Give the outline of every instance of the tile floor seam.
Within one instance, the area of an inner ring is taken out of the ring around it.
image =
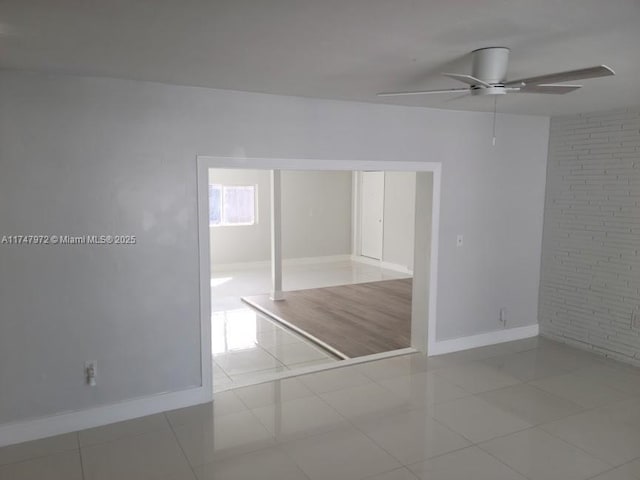
[[[195,471],[195,467],[191,463],[173,427],[165,411],[163,413],[171,431],[173,437],[180,450],[180,451],[188,466],[193,475],[194,480],[198,480],[198,477]]]
[[[220,364],[216,362],[219,368],[221,368],[226,375],[231,378],[239,375],[257,373],[265,371],[272,369],[270,368],[258,370],[253,370],[245,372],[240,373],[233,375],[223,368]],[[261,351],[265,353],[276,361],[279,366],[286,367],[284,363],[277,359],[274,355],[259,344],[255,344],[253,348]],[[220,356],[232,355],[237,353],[241,353],[250,349],[246,349],[244,350],[239,350],[227,352],[219,355]]]
[[[288,453],[286,449],[282,448],[282,446],[280,445],[276,445],[277,447],[291,462],[297,466],[297,467],[308,480],[312,480],[312,478],[306,473],[302,467],[299,462],[298,462],[293,458],[291,454]]]
[[[455,382],[455,381],[448,378],[438,371],[437,370],[432,373],[440,378],[447,381],[469,393],[472,395],[476,395],[479,393],[485,393],[491,391],[497,390],[508,387],[518,385],[524,383],[523,381],[508,374],[504,374],[511,377],[518,382],[511,385],[504,386],[494,389],[477,392],[470,391],[469,389],[460,384]],[[445,367],[448,368],[455,368],[464,365],[456,365],[452,367]],[[499,373],[504,373],[498,371],[500,370],[492,369]]]
[[[537,429],[545,433],[546,433],[565,444],[578,450],[589,458],[600,462],[612,468],[598,473],[584,480],[588,480],[597,477],[620,467],[613,466],[608,462],[601,459],[573,444],[551,433],[534,426],[528,429],[517,432],[515,432],[488,440],[479,443],[476,446],[493,457],[500,461],[502,461],[489,451],[482,447],[482,443],[488,443],[500,438],[501,438],[528,430]],[[518,470],[514,467],[510,467],[516,472],[529,479],[531,478]],[[633,462],[635,460],[631,460],[629,463]]]
[[[370,436],[364,431],[358,427],[355,423],[347,419],[347,421],[350,425],[353,428],[362,434],[368,439],[375,445],[396,460],[401,466],[405,466],[404,462],[389,451],[384,447],[378,443],[375,439]],[[384,473],[389,473],[387,472],[380,472],[377,474],[371,475],[373,476]],[[389,471],[397,470],[399,468],[395,468]]]
[[[229,390],[222,392],[215,393],[214,391],[212,402],[213,407],[215,410],[216,395],[218,395],[222,393],[232,393],[240,402],[245,408],[247,410],[251,410],[244,400],[243,400],[241,396],[236,393],[235,390],[231,389],[233,390]]]
[[[278,322],[275,318],[271,318],[268,316],[257,311],[255,312],[263,317],[263,319],[272,323],[278,328],[280,328],[285,331],[289,334],[297,338],[302,343],[325,355],[329,357],[338,360],[342,360],[333,353],[320,345],[289,328],[285,324]],[[268,351],[267,348],[261,345],[261,347]]]
[[[155,427],[151,429],[141,432],[137,432],[129,434],[114,437],[107,440],[103,440],[95,442],[90,444],[84,445],[80,444],[80,450],[94,447],[110,443],[124,439],[159,432],[166,429],[171,427],[170,423],[166,417],[166,412],[160,412],[152,415],[162,415],[165,417],[167,424],[165,427]],[[139,419],[144,417],[136,417],[132,419],[128,420],[124,420],[121,422],[126,422]],[[114,425],[112,424],[102,425],[105,426]],[[122,423],[120,422],[114,422],[117,423]],[[96,428],[101,428],[99,427],[93,427]],[[78,434],[82,431],[79,431]]]
[[[281,374],[287,374],[286,376],[272,379],[267,378],[258,380],[253,383],[242,384],[233,386],[232,385],[225,389],[219,390],[214,393],[220,393],[237,389],[255,386],[293,378],[297,378],[337,369],[349,367],[351,365],[334,365],[339,362],[335,362],[331,363],[327,363],[325,368],[319,368],[325,365],[319,366],[318,370],[311,372],[297,373],[293,370],[288,369],[278,373]],[[266,370],[261,371],[266,373]]]
[[[475,445],[475,442],[474,442],[455,430],[444,424],[437,419],[430,415],[425,410],[425,416],[452,433],[461,437],[469,443],[469,445],[454,449],[444,453],[428,457],[429,460],[436,457],[468,448]],[[367,437],[376,445],[399,462],[404,468],[411,464],[415,464],[417,462],[411,462],[405,463],[394,455],[381,445],[372,437],[365,432],[365,431],[358,427],[356,423],[347,418],[346,419],[348,423]],[[417,407],[408,410],[404,412],[400,411],[393,413],[408,413],[420,410],[422,408]]]
[[[342,390],[349,390],[347,389],[369,386],[369,384],[363,384],[357,386],[344,388],[336,390],[329,392],[325,392],[321,394],[317,394],[320,398],[332,408],[340,415],[346,419],[350,423],[352,423],[350,419],[345,415],[340,412],[321,396],[324,395],[328,395],[336,393]],[[392,414],[401,412],[394,407],[394,410],[390,412]],[[372,383],[384,389],[384,388],[376,382],[372,380],[371,384]],[[403,407],[396,407],[401,409]],[[390,392],[393,393],[395,392]]]
[[[493,455],[481,448],[476,444],[471,444],[471,445],[440,454],[431,457],[426,461],[432,461],[438,458],[468,449],[473,448],[478,448],[484,453],[486,453],[492,457],[500,463],[505,466],[510,470],[523,477],[529,480],[533,480],[531,478],[526,476],[522,474]],[[415,474],[414,470],[410,467],[413,466],[420,465],[424,463],[424,461],[418,461],[405,465],[403,465],[411,471],[411,472]],[[473,480],[471,479],[464,479],[467,480]]]
[[[581,410],[574,414],[584,413],[588,408],[569,399],[560,396],[554,393],[541,388],[540,387],[529,382],[523,384],[527,385],[533,388],[546,395],[553,397],[558,400],[570,403],[574,406],[579,408]],[[573,414],[561,417],[557,420],[573,415]],[[548,422],[541,422],[544,423],[550,423]]]
[[[121,436],[107,440],[94,443],[80,447],[80,452],[97,447],[99,447],[113,443],[125,440],[152,434],[160,432],[166,429],[162,429],[156,428],[151,430],[142,432],[137,432],[132,434]],[[170,430],[171,427],[169,423],[169,428],[165,430]],[[160,412],[164,415],[166,412]]]
[[[300,400],[307,400],[314,396],[316,397],[337,415],[340,417],[341,421],[333,426],[328,428],[320,433],[313,433],[306,435],[296,435],[292,436],[292,439],[281,442],[275,442],[280,445],[296,440],[301,440],[333,431],[344,426],[340,423],[345,422],[350,423],[348,419],[314,392],[314,394],[307,397],[289,400],[282,403],[279,405]],[[270,432],[267,425],[255,414],[253,410],[266,407],[258,407],[257,408],[249,410],[262,426],[272,435],[275,440],[277,437],[275,433]],[[271,407],[274,405],[269,405],[267,407]]]
[[[471,444],[462,447],[456,448],[452,450],[446,452],[440,453],[436,455],[430,456],[425,460],[420,461],[416,462],[408,462],[402,465],[405,467],[409,468],[410,465],[415,465],[421,463],[425,461],[430,461],[437,458],[467,449],[469,448],[476,447],[476,445],[472,443],[469,443]]]
[[[462,447],[464,448],[468,448],[470,446],[475,446],[477,442],[475,442],[461,433],[458,432],[453,429],[441,421],[436,418],[432,416],[430,417],[437,423],[443,427],[444,427],[455,434],[459,435],[471,444],[466,447]]]
[[[487,439],[479,441],[474,441],[470,440],[474,446],[478,446],[478,444],[485,442],[491,441],[496,439],[517,433],[519,433],[536,427],[536,425],[533,425],[528,422],[517,417],[518,419],[523,421],[523,422],[529,424],[526,427],[518,428],[508,433],[498,435],[494,437]],[[509,414],[515,416],[512,412],[506,412],[500,408],[501,412],[502,411]],[[494,405],[489,404],[492,406]]]
[[[11,465],[15,465],[26,462],[45,458],[65,453],[79,452],[80,448],[79,447],[75,448],[65,449],[64,450],[54,451],[44,454],[37,455],[6,463],[0,464],[0,468],[5,467]],[[18,444],[11,444],[1,448],[10,447],[14,445],[20,445]],[[78,433],[76,432],[69,432],[72,433]],[[48,436],[44,439],[49,438]]]
[[[465,435],[454,430],[453,431],[467,440],[472,444],[469,446],[477,446],[481,443],[491,441],[503,437],[524,431],[537,427],[534,425],[530,425],[522,428],[517,428],[517,429],[504,434],[497,435],[497,436],[486,439],[479,441],[475,441],[465,436]],[[527,424],[529,422],[523,421]],[[505,413],[510,413],[509,411]]]
[[[212,359],[213,364],[222,371],[223,375],[229,379],[230,380],[231,380],[230,376],[227,373],[215,360],[215,356],[213,356]],[[215,377],[215,372],[214,375]]]
[[[568,402],[574,405],[578,408],[578,411],[567,415],[556,418],[550,421],[546,421],[534,423],[527,419],[521,418],[520,414],[514,412],[500,405],[495,404],[483,398],[478,394],[473,394],[488,403],[494,407],[499,409],[504,412],[515,416],[532,425],[532,427],[536,427],[545,424],[559,421],[574,415],[578,415],[587,412],[589,409],[570,400],[563,398],[539,388],[534,385],[529,385],[527,382],[484,392],[481,394],[495,392],[499,390],[504,390],[522,385],[528,385],[543,393],[554,397],[562,402]]]
[[[261,345],[257,343],[257,347],[268,354],[270,356],[277,362],[281,364],[282,366],[286,366],[286,365],[283,361],[279,359],[271,352]],[[269,321],[271,320],[266,320]]]
[[[485,453],[489,455],[497,461],[508,468],[509,469],[514,472],[529,480],[535,480],[530,476],[526,475],[515,468],[509,465],[495,455],[481,447],[480,445],[475,445],[476,448],[478,448]],[[514,433],[519,433],[517,432],[511,432]],[[493,440],[492,438],[491,440],[487,440],[489,441]]]
[[[348,419],[347,421],[348,425],[358,432],[362,434],[377,447],[383,451],[393,459],[398,462],[399,467],[395,467],[390,470],[378,472],[366,477],[360,480],[365,480],[382,474],[391,472],[405,467],[402,461],[398,459],[384,448],[381,446],[370,437],[356,427]],[[291,459],[310,480],[313,480],[306,473],[301,466],[294,458],[289,455],[285,449],[282,449],[287,456]],[[330,433],[344,426],[335,426],[337,427],[330,430],[303,438],[308,439],[313,437],[322,435]],[[296,440],[292,440],[284,443],[289,443]]]
[[[586,480],[592,480],[597,478],[597,477],[611,473],[621,467],[613,467],[613,468],[606,470],[595,475],[587,478]]]
[[[276,437],[275,433],[273,433],[268,429],[267,425],[265,425],[254,411],[256,409],[248,409],[248,411],[251,415],[258,423],[260,425],[265,429],[274,440],[274,443],[277,444],[277,442],[275,442],[276,438]]]
[[[81,472],[81,474],[82,480],[86,480],[85,470],[84,465],[84,463],[81,450],[80,442],[80,438],[79,432],[75,432],[76,442],[78,446],[78,454]]]
[[[621,393],[630,396],[631,398],[635,398],[640,397],[640,392],[635,394],[632,394],[628,392],[626,392],[621,389],[609,384],[605,382],[605,385],[609,388],[610,388],[619,393]]]
[[[287,366],[278,361],[280,364],[279,366],[263,369],[249,371],[234,375],[229,375],[232,381],[244,375],[248,376],[251,375],[261,375],[265,374],[265,376],[268,372],[275,373],[281,373],[291,370]],[[282,369],[280,372],[272,372],[275,368]],[[251,386],[251,384],[242,384],[242,386]],[[272,381],[267,379],[265,382]]]
[[[594,479],[600,475],[603,475],[609,473],[626,466],[630,464],[639,460],[640,460],[640,456],[639,456],[627,462],[617,466],[612,467],[611,469],[607,470],[587,479],[588,480]]]
[[[44,455],[40,455],[28,458],[23,459],[16,461],[0,465],[0,469],[11,466],[22,464],[36,460],[40,460],[51,457],[64,454],[75,453],[80,453],[73,449],[63,450],[65,451],[52,452]]]
[[[231,378],[223,367],[215,360],[216,356],[214,354],[212,357],[212,361],[215,367],[216,366],[220,369],[225,376],[231,380]]]
[[[481,444],[487,443],[510,436],[515,434],[524,432],[538,428],[538,427],[534,425],[526,428],[503,434],[493,437],[489,439],[474,443],[474,446],[477,446],[482,449]]]
[[[409,471],[411,475],[412,475],[417,479],[419,478],[405,465],[401,465],[403,466],[388,471],[375,474],[366,477],[360,480],[370,480],[380,476],[384,474],[388,474],[402,470],[404,470]]]
[[[576,448],[585,454],[602,462],[612,467],[612,469],[618,468],[618,466],[612,465],[609,461],[604,459],[599,456],[595,456],[593,453],[589,452],[580,446],[575,444],[570,441],[563,438],[551,431],[541,428],[545,425],[548,425],[556,422],[562,420],[572,417],[573,415],[571,416],[538,425],[536,428],[540,428],[542,430],[546,433],[557,439],[562,441]],[[587,412],[586,411],[576,414],[577,415],[581,415]],[[587,411],[595,411],[598,407]]]

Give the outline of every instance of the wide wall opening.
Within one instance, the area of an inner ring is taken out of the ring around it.
[[[200,169],[200,206],[206,209],[204,232],[207,262],[204,266],[208,276],[208,324],[211,342],[210,366],[214,390],[219,391],[290,376],[362,360],[426,350],[429,312],[434,180],[433,172],[377,170],[308,170],[218,167],[209,162]]]

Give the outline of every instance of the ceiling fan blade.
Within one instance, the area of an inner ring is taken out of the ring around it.
[[[382,97],[385,96],[400,96],[417,95],[434,94],[451,93],[464,92],[468,92],[469,88],[458,88],[456,89],[430,90],[420,91],[414,91],[392,92],[381,92],[376,95]]]
[[[491,84],[483,81],[470,75],[450,73],[443,73],[441,74],[450,78],[458,80],[471,86],[475,86],[479,85],[487,87],[491,87]]]
[[[576,80],[609,76],[616,74],[609,66],[601,65],[580,69],[555,73],[509,81],[504,84],[507,86],[515,86],[523,84],[528,85],[552,84]]]
[[[517,93],[525,93],[548,94],[564,94],[569,93],[578,89],[582,88],[582,85],[565,85],[543,84],[538,85],[527,85],[517,90]]]
[[[470,95],[470,92],[466,92],[459,95],[456,95],[445,100],[444,101],[445,103],[454,102],[455,102]]]

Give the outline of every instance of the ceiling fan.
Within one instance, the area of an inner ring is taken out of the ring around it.
[[[573,85],[563,84],[564,82],[615,75],[615,73],[610,67],[603,65],[513,80],[507,80],[507,70],[509,54],[509,49],[505,47],[487,47],[472,51],[472,75],[449,73],[443,73],[443,75],[467,84],[467,88],[457,88],[434,90],[391,92],[378,93],[377,96],[394,96],[451,93],[462,93],[474,95],[502,95],[510,93],[566,94],[582,87],[582,85]]]

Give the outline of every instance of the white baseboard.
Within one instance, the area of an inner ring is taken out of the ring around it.
[[[501,330],[465,337],[447,340],[437,341],[433,344],[429,346],[428,356],[439,355],[459,351],[491,345],[533,337],[538,336],[539,332],[539,324]]]
[[[407,267],[402,265],[380,260],[377,260],[370,258],[358,255],[351,255],[350,258],[353,261],[382,268],[410,275],[412,275],[413,271]]]
[[[218,272],[237,271],[248,270],[262,268],[270,268],[271,262],[267,260],[265,261],[244,262],[221,264],[217,264],[212,263],[211,267],[211,271],[214,273]]]
[[[170,410],[205,403],[212,400],[212,392],[202,387],[199,387],[181,391],[161,394],[126,401],[116,404],[94,407],[88,409],[0,425],[0,447],[95,427]]]
[[[350,260],[350,254],[341,254],[339,255],[322,256],[314,257],[306,257],[283,259],[283,265],[287,266],[292,265],[298,265],[321,264],[343,262]]]
[[[351,255],[347,254],[341,254],[339,255],[335,255],[312,257],[304,257],[283,259],[283,265],[286,266],[305,265],[335,263],[342,262],[351,260]],[[238,263],[218,264],[212,264],[212,272],[219,272],[243,270],[248,270],[256,268],[269,268],[271,264],[270,260],[263,261]]]

